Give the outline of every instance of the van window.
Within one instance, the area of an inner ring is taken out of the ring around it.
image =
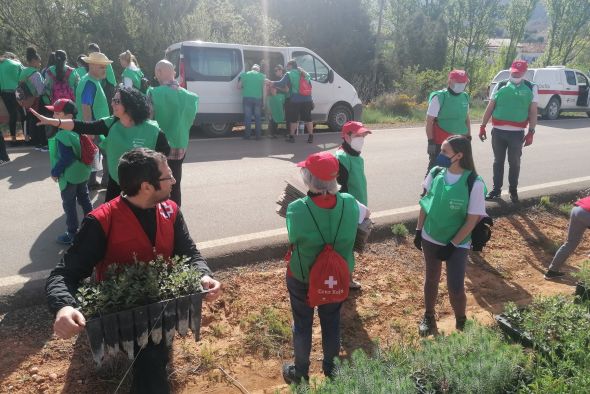
[[[254,64],[260,65],[260,71],[267,76],[270,80],[277,80],[273,72],[275,66],[279,64],[285,67],[284,56],[279,52],[264,51],[248,50],[244,50],[244,55],[245,71],[249,71]]]
[[[179,69],[179,67],[180,49],[175,49],[166,53],[166,59],[172,63],[174,66],[177,73]]]
[[[313,80],[322,83],[327,83],[328,81],[329,68],[325,64],[315,57],[308,53],[304,52],[294,52],[293,57],[296,61],[299,67],[303,68],[307,72],[308,72]]]
[[[588,81],[586,77],[582,74],[578,72],[576,72],[577,80],[578,85],[582,85],[583,86],[588,85]]]
[[[577,85],[575,74],[573,71],[565,71],[566,79],[568,84],[571,85]]]
[[[183,47],[183,51],[185,62],[185,72],[187,81],[232,81],[242,71],[242,57],[239,49],[225,48]]]

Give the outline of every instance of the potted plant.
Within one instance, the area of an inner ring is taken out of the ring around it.
[[[582,301],[586,301],[590,300],[590,260],[585,260],[582,264],[578,272],[574,273],[573,276],[578,279],[578,283],[576,285],[575,295]]]
[[[99,365],[105,357],[123,351],[133,360],[135,354],[135,346],[144,347],[150,338],[155,345],[163,339],[170,345],[176,332],[184,337],[190,328],[197,341],[199,338],[203,290],[200,283],[202,273],[185,259],[176,257],[166,261],[160,255],[156,260],[148,262],[138,262],[128,265],[112,265],[108,268],[105,281],[88,283],[79,288],[77,295],[81,310],[88,318],[86,329],[94,359]]]

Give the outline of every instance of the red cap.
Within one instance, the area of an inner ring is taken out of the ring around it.
[[[75,104],[72,100],[66,99],[59,99],[55,101],[53,105],[49,106],[45,106],[49,111],[54,112],[63,112],[67,114],[74,114],[74,116],[77,112],[77,109]]]
[[[456,70],[452,70],[448,75],[448,78],[459,83],[467,83],[469,79],[467,74],[465,70],[454,69]]]
[[[510,70],[510,72],[525,73],[528,69],[528,65],[526,61],[522,60],[517,60],[512,63]]]
[[[369,129],[365,128],[363,124],[361,122],[353,121],[347,121],[343,126],[341,131],[343,135],[348,134],[358,135],[361,134],[370,134],[372,133]]]
[[[338,175],[339,167],[339,161],[332,153],[325,151],[320,152],[309,155],[305,161],[302,161],[296,164],[299,167],[307,168],[315,177],[321,180],[328,181],[335,179]]]

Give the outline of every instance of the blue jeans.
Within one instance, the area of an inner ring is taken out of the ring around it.
[[[66,217],[67,232],[74,235],[77,231],[79,223],[76,206],[76,201],[82,207],[85,217],[92,209],[92,205],[89,196],[87,181],[79,184],[72,184],[68,183],[65,189],[61,192],[62,204]]]
[[[524,130],[520,131],[506,131],[493,128],[491,132],[492,136],[492,144],[494,156],[493,169],[493,190],[498,192],[502,190],[504,173],[504,166],[507,154],[508,158],[509,170],[508,179],[510,192],[517,192],[520,169],[521,159],[524,137]]]
[[[303,377],[307,377],[309,372],[310,360],[310,355],[312,343],[312,331],[314,311],[306,302],[308,288],[308,284],[301,282],[293,277],[287,276],[286,280],[289,293],[293,319],[293,342],[295,358],[295,367],[297,375]],[[323,358],[323,371],[326,376],[330,376],[333,374],[335,365],[333,360],[339,355],[340,345],[340,314],[342,303],[335,303],[322,305],[318,307],[322,336]]]
[[[255,116],[256,138],[260,138],[261,134],[261,123],[262,103],[262,99],[252,98],[248,97],[244,97],[243,100],[244,124],[245,126],[245,138],[250,138],[251,134],[251,124],[252,116]]]

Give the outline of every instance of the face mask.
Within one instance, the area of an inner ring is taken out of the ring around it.
[[[442,153],[440,153],[437,157],[435,161],[435,165],[446,168],[448,168],[452,165],[452,161],[450,160],[456,155],[454,155],[451,157],[450,158],[445,155]]]
[[[466,87],[466,83],[455,83],[452,87],[451,89],[456,93],[460,93],[464,92],[464,91]]]
[[[521,77],[518,78],[514,77],[511,76],[510,79],[511,82],[515,84],[519,84],[521,82],[523,78]]]
[[[364,137],[353,137],[352,139],[351,137],[351,141],[350,145],[352,149],[358,152],[361,152],[364,142]]]

